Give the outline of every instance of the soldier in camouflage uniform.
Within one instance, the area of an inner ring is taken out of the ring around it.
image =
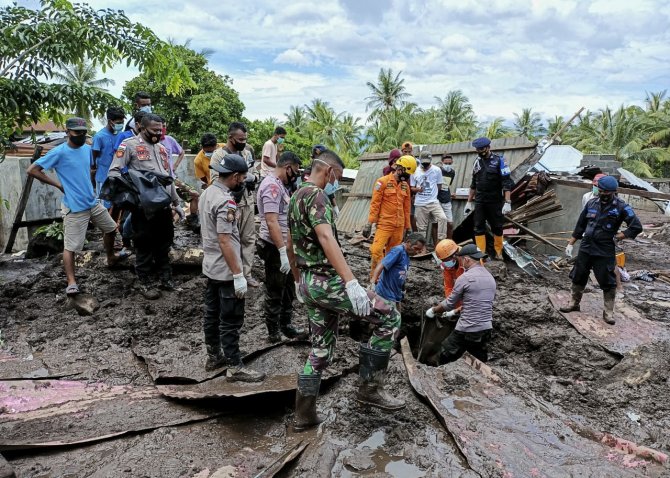
[[[312,171],[309,181],[292,196],[289,208],[289,225],[290,231],[288,252],[296,284],[297,298],[307,306],[312,335],[312,349],[303,370],[298,376],[298,391],[296,395],[296,407],[295,428],[299,430],[318,424],[322,421],[316,414],[316,403],[322,372],[332,361],[338,330],[338,315],[348,313],[377,325],[369,342],[360,346],[360,386],[356,399],[361,402],[388,410],[397,410],[404,407],[404,402],[388,395],[383,388],[383,376],[387,368],[391,349],[397,336],[401,321],[401,317],[394,304],[365,289],[358,283],[346,262],[335,236],[333,208],[328,198],[329,191],[337,187],[337,180],[343,175],[344,163],[334,152],[326,150],[312,163]]]

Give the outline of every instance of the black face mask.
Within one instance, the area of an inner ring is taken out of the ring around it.
[[[86,141],[86,136],[84,133],[83,135],[75,136],[70,136],[69,138],[72,143],[76,146],[79,147],[84,145]]]
[[[599,196],[600,201],[602,204],[606,204],[610,203],[613,199],[614,195],[610,194],[605,195],[601,193]]]
[[[403,181],[409,182],[410,178],[410,174],[405,172],[400,174],[400,179]]]
[[[245,187],[245,183],[243,182],[238,183],[235,187],[230,189],[231,192],[234,193],[239,193],[243,191]]]
[[[286,175],[289,182],[289,184],[294,184],[298,179],[299,178],[299,174],[294,174],[292,170],[293,169],[288,168],[286,172]]]
[[[157,144],[160,142],[161,138],[161,133],[157,133],[159,134],[150,134],[149,137],[149,142],[153,144]]]
[[[240,152],[244,150],[246,146],[246,142],[241,143],[241,142],[234,141],[233,144],[233,146],[235,150]]]
[[[486,159],[487,155],[487,152],[485,151],[481,152],[479,152],[477,153],[480,158],[485,159]]]

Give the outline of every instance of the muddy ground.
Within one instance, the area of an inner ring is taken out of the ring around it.
[[[412,392],[400,353],[392,356],[389,388],[407,400],[407,409],[393,415],[359,405],[353,398],[356,390],[356,341],[366,334],[366,328],[344,322],[338,346],[338,364],[343,376],[324,387],[318,408],[328,419],[320,428],[297,436],[291,429],[293,392],[284,392],[262,397],[189,402],[188,407],[219,408],[221,415],[194,423],[163,427],[82,446],[2,452],[19,477],[139,476],[160,477],[208,476],[218,469],[221,476],[256,476],[290,444],[300,440],[312,441],[309,448],[277,476],[397,476],[477,476],[431,408]],[[165,294],[157,301],[147,301],[133,291],[134,275],[130,269],[108,271],[103,264],[96,236],[90,236],[88,262],[77,270],[81,285],[100,300],[101,308],[92,316],[81,316],[67,307],[60,256],[20,261],[4,255],[0,264],[0,326],[3,352],[42,360],[52,374],[75,374],[68,379],[112,385],[150,386],[154,384],[146,363],[133,352],[131,345],[138,344],[159,358],[166,346],[181,347],[181,353],[204,356],[201,332],[202,300],[205,281],[197,267],[175,267],[175,281],[180,290]],[[613,354],[578,333],[548,302],[547,293],[569,287],[568,270],[552,273],[543,269],[543,280],[531,278],[509,262],[506,277],[499,277],[490,363],[508,385],[552,404],[576,421],[666,453],[670,452],[670,377],[670,343],[651,344],[624,356]],[[416,347],[421,312],[442,294],[441,274],[428,262],[417,262],[408,282],[408,300],[403,305],[403,335]],[[625,284],[623,299],[648,319],[670,325],[670,286],[661,282],[635,281]],[[628,270],[667,268],[670,249],[667,236],[625,242]],[[263,289],[250,289],[245,322],[243,350],[265,347],[266,332],[262,316]],[[277,348],[270,359],[262,356],[251,363],[270,373],[290,373],[298,371],[307,352],[307,346]],[[367,283],[368,263],[365,249],[346,246],[348,261],[361,283]],[[197,238],[179,229],[176,248],[197,246]],[[296,322],[306,326],[305,309],[297,303]],[[627,380],[636,370],[651,370],[642,381]],[[668,222],[660,215],[644,215],[643,223]],[[263,265],[257,258],[253,275],[262,281]],[[227,466],[235,468],[237,475],[226,474]]]

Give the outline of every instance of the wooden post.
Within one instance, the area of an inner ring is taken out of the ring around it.
[[[22,219],[29,197],[34,179],[32,176],[28,175],[25,185],[24,184],[15,215],[12,227],[5,250],[5,253],[11,253],[18,231],[22,226]],[[41,155],[43,147],[39,145],[36,145],[30,163],[34,163]]]

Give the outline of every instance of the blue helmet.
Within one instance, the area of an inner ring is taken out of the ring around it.
[[[604,176],[598,180],[598,188],[604,191],[616,191],[618,187],[618,181],[612,176]]]
[[[472,142],[472,146],[477,149],[483,148],[488,146],[491,144],[491,140],[489,138],[485,137],[481,137],[476,139]]]

